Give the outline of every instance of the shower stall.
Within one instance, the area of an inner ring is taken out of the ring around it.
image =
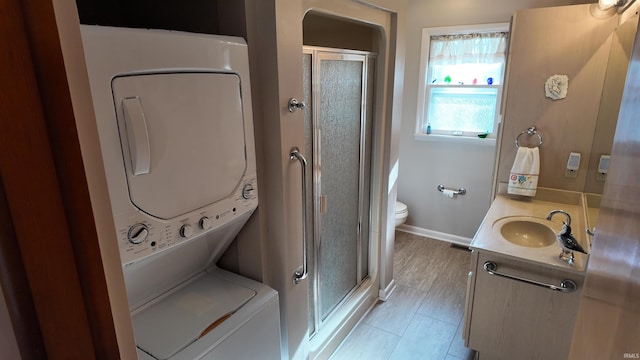
[[[314,337],[353,300],[355,294],[367,284],[374,259],[370,257],[372,125],[375,61],[375,54],[370,52],[305,46],[303,54],[305,117],[305,153],[310,164],[307,168],[307,220],[308,238],[307,242],[309,271],[309,335]]]

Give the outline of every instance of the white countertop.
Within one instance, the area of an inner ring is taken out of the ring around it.
[[[546,220],[547,215],[553,210],[564,210],[570,213],[572,233],[588,252],[590,251],[586,237],[586,218],[582,193],[542,188],[538,188],[536,198],[516,197],[504,194],[498,195],[493,202],[471,243],[470,248],[484,251],[488,251],[552,268],[582,273],[586,267],[588,256],[574,251],[575,260],[572,266],[558,257],[562,250],[557,242],[545,247],[528,247],[516,245],[504,239],[500,233],[500,224],[505,222],[507,217],[527,217],[533,221],[545,224],[552,228],[556,234],[560,231],[565,217],[560,214],[554,216],[551,221]]]

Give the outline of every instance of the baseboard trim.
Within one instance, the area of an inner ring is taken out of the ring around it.
[[[444,233],[436,231],[405,224],[402,224],[396,228],[396,230],[405,232],[434,239],[451,243],[464,247],[468,247],[470,244],[472,239],[451,234]]]

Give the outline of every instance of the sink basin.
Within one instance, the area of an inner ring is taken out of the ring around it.
[[[520,219],[503,219],[503,221],[499,221],[496,225],[500,226],[500,233],[504,239],[516,245],[536,248],[545,247],[553,244],[556,240],[556,234],[553,229],[539,221],[519,218]]]

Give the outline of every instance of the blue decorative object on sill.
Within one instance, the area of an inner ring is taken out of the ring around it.
[[[431,134],[431,127],[429,123],[427,126],[426,132],[427,134]]]
[[[477,134],[478,137],[483,139],[487,137],[488,135],[488,133],[480,133],[482,134]]]
[[[493,78],[491,77],[490,76],[487,80],[487,84],[490,85],[494,84],[493,83]]]

